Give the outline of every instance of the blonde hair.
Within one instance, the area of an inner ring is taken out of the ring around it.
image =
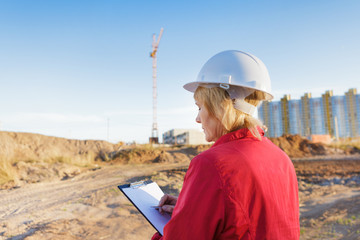
[[[256,127],[259,126],[263,127],[263,124],[257,119],[235,108],[234,109],[233,101],[225,90],[219,87],[209,88],[199,86],[194,94],[194,99],[202,103],[206,108],[211,116],[215,118],[220,121],[222,125],[224,130],[223,135],[233,131],[243,128],[249,129],[252,134],[260,140],[261,140],[261,136],[258,131]],[[256,91],[245,98],[245,101],[255,106],[259,105],[262,99],[264,99],[264,95],[261,91]]]

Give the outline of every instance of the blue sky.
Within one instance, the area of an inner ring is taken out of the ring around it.
[[[298,99],[307,91],[318,97],[327,90],[333,90],[335,95],[342,95],[350,88],[357,88],[360,92],[360,1],[258,1],[254,0],[238,1],[89,1],[78,1],[54,0],[50,1],[0,0],[0,129],[6,131],[29,132],[76,139],[108,139],[112,142],[123,141],[147,142],[152,126],[152,59],[148,56],[151,51],[152,34],[164,29],[158,52],[158,115],[159,135],[172,128],[201,128],[195,122],[197,110],[191,94],[183,90],[182,86],[196,78],[198,72],[207,59],[220,51],[234,49],[250,52],[264,61],[269,70],[275,100],[279,100],[284,94],[290,94],[293,99]]]

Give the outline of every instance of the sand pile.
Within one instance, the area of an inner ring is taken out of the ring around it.
[[[210,147],[210,145],[188,146],[160,147],[142,146],[122,149],[116,144],[98,140],[74,140],[29,133],[0,132],[0,157],[15,160],[15,162],[24,161],[28,162],[53,159],[55,163],[63,160],[61,159],[81,157],[89,157],[100,160],[123,164],[130,163],[174,162],[179,161],[174,159],[189,160],[194,156]],[[321,143],[314,143],[307,139],[298,135],[286,135],[276,138],[269,139],[287,153],[290,157],[297,158],[327,155],[355,154],[360,152],[360,149],[351,148],[343,150],[331,148]]]
[[[33,183],[60,179],[64,180],[75,176],[90,169],[98,168],[94,163],[94,160],[99,159],[103,152],[111,152],[116,150],[118,146],[105,141],[83,140],[73,140],[55,137],[46,136],[38,134],[9,132],[0,132],[0,189],[4,189],[18,187],[28,183]]]
[[[74,140],[29,133],[0,132],[0,182],[1,188],[10,188],[29,183],[41,182],[58,179],[68,179],[90,169],[97,168],[97,164],[138,164],[161,163],[173,163],[188,162],[195,156],[201,152],[208,149],[212,145],[186,146],[153,146],[149,145],[127,146],[126,147],[104,141],[90,140]],[[292,158],[306,158],[315,156],[340,155],[358,153],[360,150],[353,147],[347,148],[342,150],[329,147],[320,143],[314,143],[298,135],[283,135],[285,136],[269,139],[275,144],[285,151]]]
[[[346,153],[342,150],[332,148],[320,143],[314,143],[307,139],[298,135],[284,135],[277,138],[269,138],[272,142],[283,150],[289,157],[294,158],[300,158],[316,156],[327,155],[341,155]]]
[[[117,150],[117,145],[105,141],[93,140],[74,140],[56,137],[46,136],[40,134],[8,132],[0,132],[0,157],[4,157],[18,161],[45,160],[57,158],[70,158],[82,156],[92,155],[96,158],[100,152],[109,152]]]
[[[99,168],[98,164],[136,164],[159,163],[169,163],[188,162],[201,151],[205,150],[210,146],[180,146],[166,147],[160,146],[154,147],[150,145],[128,146],[122,146],[104,141],[88,140],[74,140],[56,137],[46,136],[40,134],[9,132],[0,132],[0,188],[10,188],[19,187],[25,184],[55,180],[59,179],[64,180],[75,176],[90,169]]]
[[[182,146],[162,147],[142,146],[133,148],[123,149],[109,153],[105,155],[100,155],[104,162],[105,161],[118,164],[151,163],[174,163],[190,161],[196,155],[210,147],[210,145],[200,145],[196,146]]]

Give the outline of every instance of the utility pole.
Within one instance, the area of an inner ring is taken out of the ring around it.
[[[153,41],[152,46],[153,50],[150,54],[150,56],[153,60],[153,66],[152,64],[153,70],[153,77],[152,75],[153,81],[153,116],[152,133],[150,139],[149,137],[149,142],[157,144],[158,142],[158,135],[157,116],[157,86],[156,73],[157,62],[156,55],[161,37],[163,32],[163,28],[161,28],[160,33],[157,40],[156,41],[156,36],[157,35],[153,34]]]

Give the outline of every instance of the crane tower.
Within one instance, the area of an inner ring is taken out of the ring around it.
[[[158,143],[158,135],[157,116],[157,87],[156,72],[157,62],[156,55],[161,37],[163,32],[163,28],[161,28],[160,33],[157,40],[156,41],[156,36],[157,35],[153,34],[153,41],[152,46],[153,50],[150,54],[150,56],[153,60],[153,66],[152,64],[153,72],[153,116],[152,133],[150,139],[149,137],[149,142],[152,143]]]

